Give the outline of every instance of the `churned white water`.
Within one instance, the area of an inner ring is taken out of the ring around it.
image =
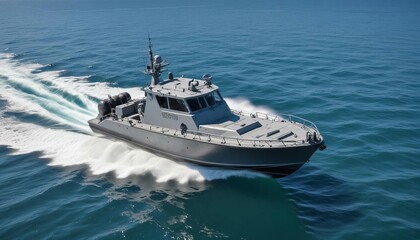
[[[166,158],[161,157],[121,141],[110,140],[92,133],[86,122],[97,115],[96,103],[91,97],[102,98],[108,94],[116,94],[123,91],[127,91],[134,96],[143,96],[142,91],[138,88],[123,89],[111,86],[105,83],[94,83],[87,81],[87,77],[67,77],[61,76],[62,71],[38,71],[45,65],[22,63],[14,59],[14,54],[1,54],[0,59],[0,65],[3,69],[0,73],[0,99],[5,101],[5,107],[1,111],[0,145],[6,145],[16,150],[16,153],[26,153],[40,151],[44,157],[50,159],[50,165],[57,166],[86,165],[93,174],[103,174],[111,172],[115,174],[117,178],[124,178],[133,175],[141,175],[150,174],[154,176],[157,182],[165,182],[173,180],[180,183],[185,183],[189,181],[201,181],[225,178],[232,176],[261,176],[261,174],[245,171],[238,171],[208,168],[197,166],[181,164]],[[8,112],[37,115],[45,119],[51,120],[66,127],[44,126],[41,121],[37,124],[18,121],[6,114]],[[257,109],[247,99],[227,99],[228,104],[234,108],[250,111]],[[79,105],[75,100],[79,100]]]

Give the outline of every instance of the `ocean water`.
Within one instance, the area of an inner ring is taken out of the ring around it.
[[[0,239],[337,239],[420,239],[420,5],[419,1],[271,1],[105,1],[0,0]],[[327,151],[318,152],[297,172],[283,179],[273,179],[254,172],[217,169],[181,164],[123,143],[92,134],[85,121],[96,116],[96,102],[110,94],[127,91],[136,96],[143,94],[139,88],[150,81],[142,72],[147,61],[147,33],[152,37],[155,52],[172,64],[168,68],[176,75],[199,77],[209,72],[232,108],[297,115],[315,122],[326,140]]]

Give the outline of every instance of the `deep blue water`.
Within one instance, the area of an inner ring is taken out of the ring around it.
[[[416,1],[316,1],[141,1],[18,1],[0,0],[0,239],[208,239],[219,238],[242,239],[420,239],[420,152],[419,148],[420,130],[420,4]],[[117,93],[124,89],[140,95],[138,87],[148,84],[149,78],[141,73],[147,61],[147,32],[152,36],[155,51],[172,64],[168,68],[177,75],[199,77],[210,71],[232,108],[294,114],[315,122],[326,139],[327,150],[315,153],[310,162],[291,176],[276,180],[252,172],[215,169],[180,164],[119,142],[110,141],[91,134],[85,121],[96,115],[96,101],[110,93]]]

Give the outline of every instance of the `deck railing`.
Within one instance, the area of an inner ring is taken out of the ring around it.
[[[207,133],[187,130],[184,134],[179,133],[181,135],[184,137],[188,137],[197,140],[217,143],[224,144],[242,146],[265,147],[281,146],[282,147],[305,144],[306,140],[292,140],[270,139],[261,140],[257,138],[251,139],[247,139],[235,137],[223,136]],[[255,118],[259,118],[264,120],[277,121],[288,121],[297,124],[306,131],[311,132],[315,131],[319,137],[320,136],[319,132],[315,124],[305,119],[292,115],[277,115],[259,112],[253,113],[242,111],[232,110],[233,113],[238,115],[249,116]],[[178,130],[174,132],[173,135],[178,135]]]
[[[287,121],[300,124],[302,128],[308,131],[314,130],[318,134],[319,134],[319,130],[318,129],[314,123],[310,121],[294,115],[286,114],[276,115],[268,113],[264,113],[260,112],[252,113],[244,111],[232,110],[232,113],[244,116],[248,116],[252,117],[257,118],[274,121]]]
[[[270,139],[261,140],[257,138],[247,139],[235,137],[223,136],[207,133],[188,130],[184,132],[180,130],[166,128],[158,126],[154,126],[146,124],[147,126],[141,127],[147,130],[186,138],[213,143],[230,145],[254,147],[283,147],[300,145],[305,144],[306,140],[292,140]],[[265,120],[286,122],[286,121],[294,123],[298,125],[305,130],[312,133],[315,131],[318,136],[320,136],[319,132],[315,124],[305,119],[292,115],[288,115],[284,114],[280,115],[276,115],[267,113],[255,112],[257,113],[251,113],[243,111],[232,110],[232,113],[244,116],[248,116]],[[100,118],[101,121],[113,114],[109,114]]]

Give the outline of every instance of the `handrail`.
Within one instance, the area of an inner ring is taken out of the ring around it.
[[[265,120],[280,121],[284,120],[288,120],[289,122],[300,123],[305,130],[315,130],[317,134],[320,134],[318,129],[316,125],[312,122],[303,118],[293,115],[288,114],[274,115],[274,114],[258,112],[254,113],[243,111],[233,110],[232,108],[232,113],[235,113],[243,116],[247,116],[256,117]]]
[[[287,147],[289,145],[298,145],[303,144],[306,142],[302,140],[289,140],[267,139],[247,139],[243,138],[243,139],[237,137],[233,137],[217,135],[203,132],[191,131],[189,130],[185,133],[190,133],[194,136],[193,139],[198,139],[202,141],[213,142],[223,144],[232,144],[236,145],[241,146],[244,144],[248,144],[248,145],[256,147],[257,146],[264,146],[266,145],[270,147],[277,144],[283,147]],[[201,136],[206,137],[203,139],[200,137]]]
[[[287,147],[287,144],[298,145],[306,143],[302,140],[289,140],[267,139],[263,139],[251,138],[249,139],[217,135],[209,133],[188,130],[187,133],[190,133],[194,135],[194,139],[197,139],[197,135],[201,141],[201,136],[205,137],[207,142],[215,142],[219,140],[221,144],[227,144],[228,142],[232,144],[234,143],[241,147],[243,143],[244,144],[249,143],[249,145],[256,147],[257,146],[264,146],[266,145],[270,147],[274,144],[278,144],[283,147]],[[314,123],[310,121],[297,116],[287,114],[277,115],[266,113],[259,112],[253,113],[242,111],[232,110],[232,113],[241,115],[246,116],[256,117],[261,119],[275,121],[287,121],[300,124],[302,128],[308,131],[315,131],[319,137],[320,135],[319,131]]]
[[[185,134],[179,133],[185,137],[190,133],[193,139],[198,139],[201,141],[213,142],[223,144],[228,144],[242,146],[243,144],[247,144],[254,147],[266,147],[264,146],[272,147],[275,143],[282,147],[286,147],[292,145],[298,145],[305,144],[305,140],[288,140],[268,139],[264,139],[252,138],[248,139],[235,137],[223,136],[202,132],[187,130]],[[280,115],[276,115],[267,113],[255,112],[257,113],[251,113],[243,111],[232,110],[232,113],[244,116],[249,116],[255,118],[259,118],[264,120],[279,121],[287,121],[300,124],[302,128],[308,131],[316,131],[317,135],[320,136],[320,134],[315,124],[303,118],[292,115],[284,114]],[[175,132],[170,134],[177,136],[177,129],[166,129],[166,132],[164,127],[157,126],[156,125],[154,129],[150,124],[149,130],[159,132],[165,134],[172,132],[169,130],[174,130]],[[108,117],[112,116],[112,114],[108,114],[100,117],[100,121]],[[204,136],[204,139],[200,138]]]

